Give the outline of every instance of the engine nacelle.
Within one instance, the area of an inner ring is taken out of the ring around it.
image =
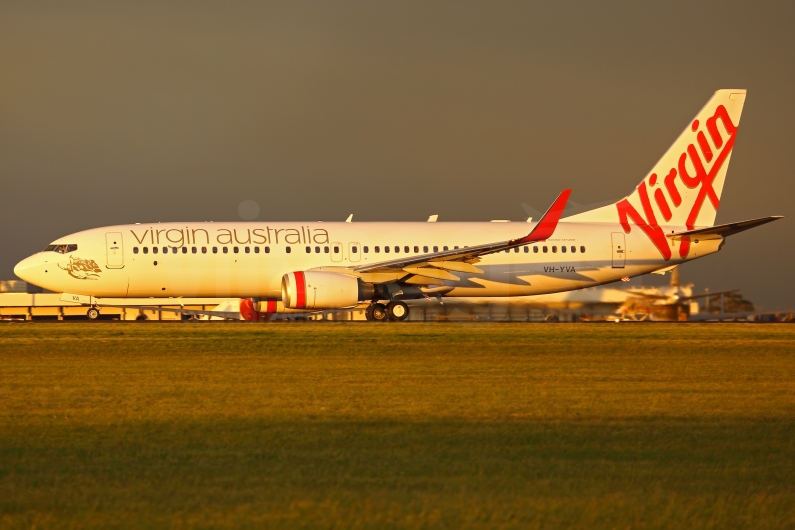
[[[283,275],[281,287],[283,304],[286,308],[295,309],[337,309],[353,307],[361,300],[365,300],[372,296],[374,285],[361,283],[357,277],[334,272],[316,271],[297,271]]]

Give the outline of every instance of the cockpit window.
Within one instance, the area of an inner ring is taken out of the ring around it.
[[[78,246],[75,244],[59,244],[57,245],[48,245],[44,251],[51,251],[63,254],[66,254],[77,250]]]

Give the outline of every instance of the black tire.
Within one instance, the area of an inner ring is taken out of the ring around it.
[[[401,301],[392,301],[387,306],[387,310],[388,316],[391,321],[402,321],[408,318],[409,314],[409,310],[408,305]]]
[[[100,314],[100,313],[99,309],[95,308],[91,307],[93,308],[88,309],[87,314],[88,319],[91,320],[95,320],[99,318]]]
[[[149,319],[149,317],[143,313],[136,316],[135,320],[138,321],[145,321]]]
[[[367,312],[371,316],[372,321],[379,322],[385,322],[388,318],[388,312],[387,307],[383,304],[379,303],[375,303],[368,307]]]

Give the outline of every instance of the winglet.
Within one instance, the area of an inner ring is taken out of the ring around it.
[[[552,236],[561,217],[572,190],[567,189],[561,192],[561,193],[550,207],[543,215],[531,232],[521,239],[511,240],[509,244],[523,244],[532,242],[545,240]]]

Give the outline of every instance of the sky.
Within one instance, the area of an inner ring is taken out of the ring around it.
[[[432,213],[447,221],[525,220],[528,209],[544,211],[562,189],[572,187],[571,200],[584,206],[620,199],[631,192],[717,88],[744,88],[748,94],[716,222],[724,223],[772,215],[788,218],[731,237],[720,253],[681,266],[681,280],[712,291],[738,289],[759,307],[769,310],[795,308],[793,223],[795,182],[795,3],[791,2],[380,2],[137,2],[1,3],[0,16],[0,278],[13,278],[13,265],[63,235],[92,227],[135,222],[236,221],[255,212],[262,221],[343,220],[353,212],[355,221],[423,221]]]

